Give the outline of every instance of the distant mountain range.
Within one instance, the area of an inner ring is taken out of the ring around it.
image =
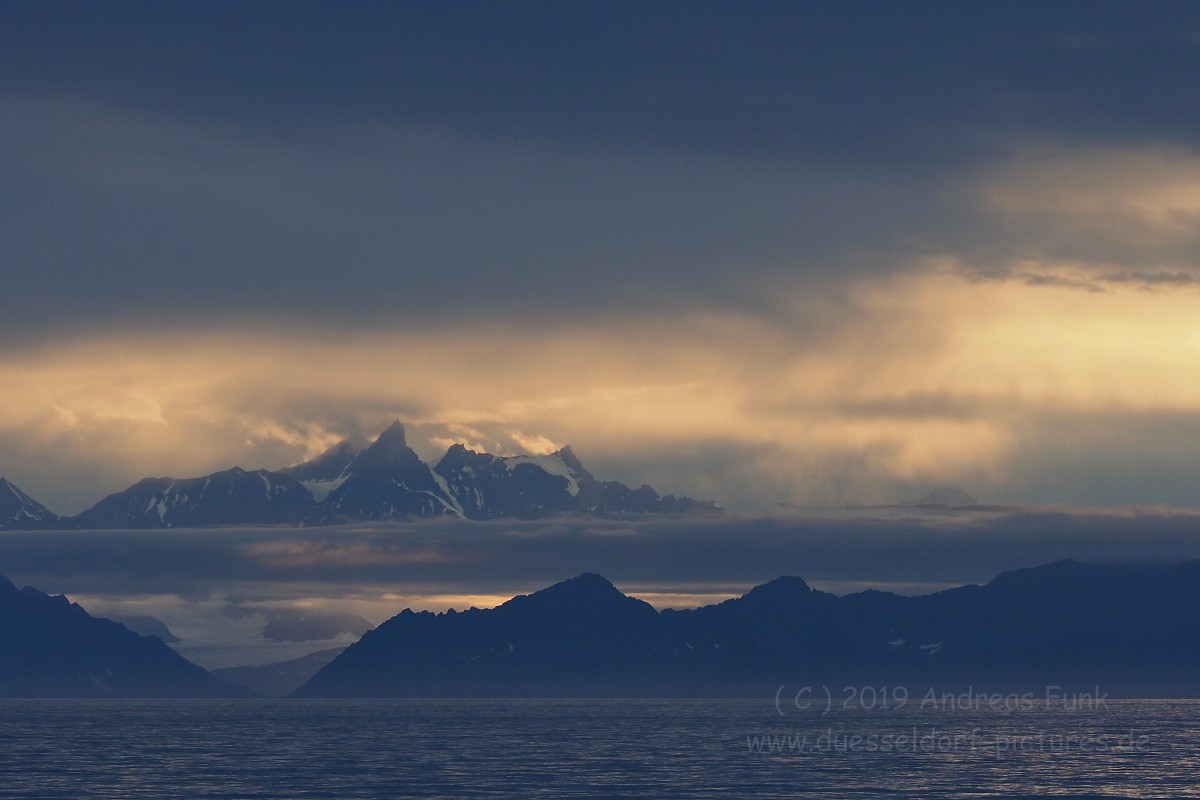
[[[366,447],[347,439],[310,461],[277,471],[233,468],[194,479],[146,478],[73,517],[58,516],[0,477],[0,529],[110,528],[168,528],[234,525],[324,525],[359,520],[449,516],[479,521],[508,517],[531,519],[559,514],[612,515],[665,513],[710,515],[723,513],[715,503],[660,495],[648,485],[634,490],[620,483],[598,481],[583,466],[569,446],[549,455],[499,457],[455,445],[431,468],[407,445],[404,427],[398,420]]]
[[[842,597],[813,590],[799,577],[782,577],[726,602],[693,610],[661,611],[624,594],[599,575],[585,574],[491,609],[437,614],[407,610],[361,637],[295,693],[299,697],[540,696],[774,696],[780,687],[793,694],[808,685],[821,703],[826,685],[835,703],[846,701],[848,690],[864,687],[902,687],[916,702],[929,691],[1015,692],[1038,700],[1064,692],[1107,692],[1114,696],[1200,697],[1200,561],[1174,566],[1103,567],[1067,561],[1002,574],[985,586],[970,585],[917,598],[871,590]]]
[[[279,698],[286,697],[305,683],[317,672],[345,649],[340,647],[318,651],[296,659],[256,666],[221,668],[212,670],[212,675],[223,682],[247,688],[262,697]]]
[[[912,703],[934,698],[1010,694],[1039,701],[1082,693],[1124,697],[1200,697],[1200,561],[1174,565],[1095,566],[1071,560],[1003,573],[984,586],[970,585],[914,598],[871,590],[841,597],[814,590],[800,577],[781,577],[725,602],[696,609],[660,611],[621,592],[600,575],[584,574],[490,609],[440,613],[403,611],[340,652],[328,649],[290,662],[207,672],[172,651],[156,636],[140,636],[117,622],[92,617],[78,605],[0,580],[0,697],[221,697],[250,695],[310,697],[782,697],[787,704],[806,686],[805,702],[857,705],[859,692],[904,691]]]

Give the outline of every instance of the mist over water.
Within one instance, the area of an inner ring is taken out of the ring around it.
[[[852,704],[775,704],[772,700],[538,701],[423,700],[405,701],[0,701],[0,798],[356,798],[519,797],[632,798],[785,797],[844,798],[907,796],[932,798],[1082,796],[1131,797],[1198,797],[1194,775],[1200,763],[1200,705],[1190,701],[1135,701],[1000,703],[919,702],[885,708],[859,694]]]

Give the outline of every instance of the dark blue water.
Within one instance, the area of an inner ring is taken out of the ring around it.
[[[939,709],[904,708],[804,709],[760,701],[0,701],[0,798],[717,798],[1040,797],[1045,796],[1200,797],[1200,703],[1168,701],[1115,702],[1081,709],[1054,707]]]

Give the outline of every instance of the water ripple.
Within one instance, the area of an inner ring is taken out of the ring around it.
[[[1045,706],[1016,712],[894,710],[834,714],[798,713],[782,717],[767,701],[78,701],[0,701],[0,798],[330,798],[794,798],[1200,797],[1200,705],[1191,702],[1111,701],[1102,712],[1080,712]]]

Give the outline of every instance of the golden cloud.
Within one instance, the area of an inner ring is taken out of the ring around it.
[[[829,299],[819,337],[802,311],[767,315],[698,312],[506,329],[502,337],[485,328],[431,331],[419,327],[327,333],[292,326],[207,330],[55,342],[33,353],[0,357],[0,436],[6,444],[0,467],[21,484],[14,454],[49,453],[103,470],[112,492],[147,474],[190,475],[238,464],[276,468],[312,455],[350,432],[374,433],[398,416],[409,425],[410,443],[429,460],[455,440],[492,451],[548,451],[570,442],[586,461],[614,465],[619,474],[597,476],[651,484],[664,491],[754,503],[893,499],[898,487],[941,480],[1000,481],[1035,439],[1044,414],[1200,413],[1194,376],[1200,366],[1200,295],[1186,287],[1149,293],[1121,283],[1090,293],[1065,285],[976,280],[944,258],[913,274],[861,282]],[[275,553],[274,558],[307,558],[331,554]]]

